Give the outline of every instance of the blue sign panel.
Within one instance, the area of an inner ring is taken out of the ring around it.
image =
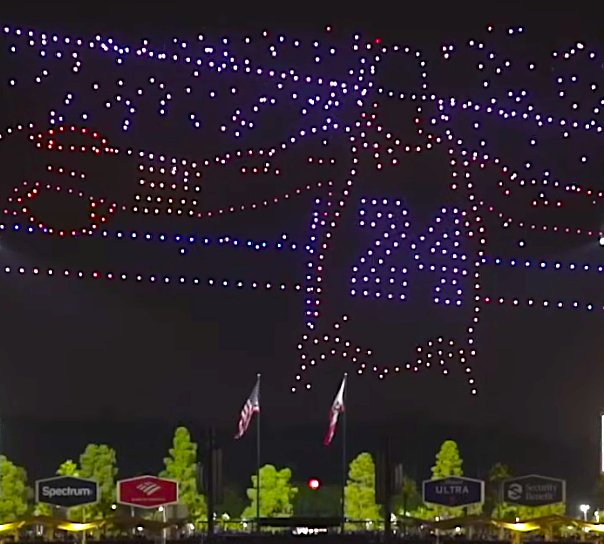
[[[462,477],[448,477],[443,479],[423,481],[422,489],[423,499],[425,503],[443,506],[454,507],[470,506],[476,504],[482,504],[484,501],[484,481]]]
[[[42,503],[67,508],[97,503],[99,499],[99,491],[97,481],[71,476],[60,476],[36,481],[35,491],[36,495],[36,501]]]

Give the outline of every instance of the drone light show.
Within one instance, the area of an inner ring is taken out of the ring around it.
[[[0,227],[4,244],[15,251],[1,255],[5,275],[77,282],[82,280],[186,291],[197,298],[218,290],[284,297],[296,312],[287,318],[295,333],[282,374],[283,387],[296,396],[309,393],[325,367],[375,380],[414,380],[418,374],[445,376],[458,395],[481,396],[480,365],[489,363],[479,349],[484,313],[495,308],[532,313],[531,320],[549,319],[550,312],[604,312],[602,233],[604,186],[601,182],[604,154],[597,152],[603,128],[599,121],[604,98],[600,55],[581,41],[556,50],[531,43],[530,29],[489,27],[464,42],[424,48],[358,35],[334,38],[331,27],[313,37],[288,36],[262,29],[250,35],[180,37],[162,45],[147,39],[122,43],[108,36],[57,35],[47,29],[16,27],[2,25],[0,76],[3,100],[0,151],[3,166]]]

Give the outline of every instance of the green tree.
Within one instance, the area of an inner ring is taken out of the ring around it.
[[[404,474],[400,490],[396,490],[393,499],[393,511],[402,516],[408,515],[419,508],[423,503],[421,494],[418,490],[417,484],[415,480]]]
[[[451,476],[463,476],[463,461],[460,456],[459,450],[456,442],[452,440],[445,440],[436,456],[436,460],[435,464],[432,468],[432,480],[434,480]]]
[[[161,471],[160,476],[177,480],[179,487],[179,501],[186,505],[190,514],[197,522],[207,520],[207,506],[204,496],[197,491],[197,444],[192,441],[190,433],[186,427],[178,427],[175,431],[173,439],[173,446],[169,451],[169,456],[164,459],[165,470]]]
[[[484,514],[497,519],[507,519],[511,516],[509,506],[502,502],[502,489],[503,481],[512,477],[510,468],[506,465],[501,463],[496,463],[490,470],[488,476],[485,501],[483,509]]]
[[[79,477],[79,472],[77,464],[73,460],[69,459],[61,464],[55,473],[60,476],[72,476]]]
[[[230,519],[239,519],[246,505],[245,499],[241,490],[231,485],[225,485],[223,492],[223,498],[221,504],[216,508],[220,515],[227,513]]]
[[[98,519],[109,516],[116,499],[116,484],[115,480],[118,470],[116,464],[116,454],[115,450],[106,445],[89,444],[80,456],[78,475],[83,478],[93,479],[98,482],[100,499],[98,503],[93,505],[82,507],[81,516],[77,518],[89,520]],[[77,509],[71,509],[75,512]],[[62,467],[67,464],[65,462]]]
[[[244,525],[241,521],[241,515],[246,505],[245,495],[235,486],[226,484],[223,488],[222,500],[216,507],[217,526],[221,527],[224,530],[238,531],[246,529]]]
[[[509,517],[519,518],[521,520],[525,520],[532,519],[554,515],[564,515],[566,511],[566,504],[563,503],[556,504],[537,507],[516,506],[508,505],[509,511]]]
[[[432,468],[432,480],[456,476],[463,476],[463,462],[456,442],[452,440],[445,440],[436,456],[435,464]],[[439,506],[435,506],[428,507],[428,511],[432,511],[433,515],[442,519],[447,519],[456,517],[460,517],[464,515],[464,508],[460,507],[455,508]]]
[[[298,492],[298,488],[291,485],[291,471],[288,467],[278,470],[273,465],[267,464],[260,468],[260,517],[290,517],[293,513],[293,501]],[[242,518],[246,520],[255,519],[257,514],[257,475],[251,477],[252,483],[252,487],[247,489],[247,495],[250,501],[250,505],[245,508],[242,514]]]
[[[416,509],[410,512],[411,517],[424,520],[430,521],[435,519],[438,514],[433,506],[424,504],[420,504]]]
[[[311,489],[306,485],[300,485],[299,490],[294,507],[295,515],[302,517],[337,517],[341,516],[341,504],[342,494],[340,486],[332,485],[328,485],[322,486],[318,489]]]
[[[36,516],[46,516],[50,517],[53,515],[53,511],[52,506],[44,503],[36,503],[33,510],[33,515]]]
[[[381,520],[380,509],[376,502],[375,485],[375,467],[373,459],[370,453],[360,453],[350,464],[347,484],[345,488],[345,518],[355,521],[364,521],[375,522]]]
[[[27,475],[25,469],[14,464],[4,456],[0,454],[0,523],[4,523],[13,521],[26,513],[28,505],[27,502]]]

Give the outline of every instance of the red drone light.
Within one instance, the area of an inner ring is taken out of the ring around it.
[[[308,481],[308,486],[309,488],[314,490],[319,489],[320,485],[321,485],[319,480],[313,478]]]

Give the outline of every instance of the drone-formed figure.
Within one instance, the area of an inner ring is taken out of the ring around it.
[[[159,53],[144,41],[139,49],[120,46],[110,39],[76,40],[5,27],[10,55],[18,55],[26,43],[38,50],[42,65],[50,58],[73,73],[59,84],[63,105],[52,102],[49,120],[14,124],[2,134],[0,145],[10,180],[4,207],[7,231],[64,239],[65,254],[74,255],[74,239],[81,249],[92,239],[105,239],[103,258],[119,268],[111,253],[116,237],[131,245],[173,240],[180,254],[210,243],[256,249],[290,249],[276,260],[274,282],[304,296],[303,331],[298,349],[300,359],[291,390],[310,389],[312,371],[332,360],[348,361],[360,375],[368,371],[380,378],[434,366],[444,374],[461,367],[472,395],[478,392],[472,366],[481,308],[490,303],[531,304],[521,293],[502,298],[497,292],[483,294],[484,278],[494,267],[505,272],[514,266],[509,252],[523,240],[513,236],[500,242],[507,228],[545,247],[565,234],[597,239],[602,192],[562,181],[551,170],[539,180],[506,161],[505,150],[493,149],[479,130],[485,116],[495,117],[501,134],[518,119],[535,125],[526,140],[531,147],[555,124],[548,111],[538,111],[523,88],[493,99],[490,77],[512,74],[512,62],[486,50],[482,42],[470,41],[468,47],[481,59],[452,97],[448,89],[456,52],[452,46],[443,46],[434,60],[412,47],[384,45],[355,37],[344,56],[332,43],[313,42],[307,53],[296,53],[302,42],[264,36],[255,47],[247,37],[237,46],[227,40],[210,46],[204,38],[192,45],[178,40]],[[14,106],[7,114],[42,110],[29,118],[44,119],[48,104],[22,97],[20,88],[42,88],[52,69],[23,63],[17,76],[13,64],[4,69]],[[176,266],[150,251],[147,258],[173,272],[174,265],[191,280],[200,261],[181,259]],[[153,126],[151,116],[174,117],[205,136],[185,138],[169,123]],[[579,288],[576,298],[552,303],[601,311],[603,301],[583,296]],[[102,73],[84,76],[86,63],[107,57],[115,62]],[[128,146],[131,133],[165,151],[155,152]],[[600,132],[598,122],[558,121],[564,132],[568,123]],[[236,232],[242,225],[227,218],[250,213],[249,232]],[[269,243],[243,239],[247,235],[265,236],[270,229],[281,232]],[[126,66],[145,64],[146,74],[124,72]],[[287,50],[302,64],[284,67]],[[249,147],[259,129],[265,145]],[[214,235],[217,221],[234,231]],[[193,111],[202,96],[207,106],[203,112]],[[62,199],[56,212],[45,198]],[[91,113],[92,103],[105,112],[100,116]],[[304,58],[314,61],[312,76]],[[298,198],[305,204],[286,208]],[[287,210],[280,215],[270,215],[272,209]],[[162,63],[171,66],[163,78]],[[519,138],[507,138],[519,148]],[[523,67],[533,74],[533,63]]]

